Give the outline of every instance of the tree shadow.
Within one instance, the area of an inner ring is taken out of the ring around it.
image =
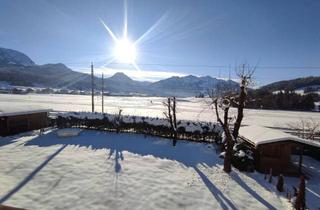
[[[244,189],[249,193],[258,201],[262,204],[268,209],[272,210],[276,210],[277,209],[273,206],[259,195],[259,194],[252,189],[241,179],[237,173],[231,173],[231,177]]]
[[[54,153],[47,157],[48,158],[44,161],[36,168],[26,177],[15,187],[11,190],[5,195],[0,199],[0,204],[4,202],[10,198],[13,195],[17,192],[23,187],[31,180],[33,179],[35,175],[45,167],[50,161],[64,149],[67,145],[62,145],[59,149],[54,152]]]
[[[235,205],[217,188],[207,177],[203,172],[196,167],[195,166],[195,170],[201,178],[203,182],[207,187],[213,196],[219,203],[222,209],[227,210],[231,208],[231,209],[235,210],[237,209]]]
[[[222,209],[237,209],[233,203],[210,181],[206,175],[196,167],[201,164],[209,167],[222,165],[223,161],[217,155],[213,155],[215,150],[207,144],[202,143],[188,142],[181,144],[177,147],[172,147],[172,141],[164,138],[158,137],[147,138],[142,134],[135,134],[106,132],[84,130],[77,137],[59,138],[54,131],[52,131],[27,141],[24,146],[32,146],[47,147],[55,145],[62,145],[60,149],[52,155],[43,163],[38,167],[16,187],[0,200],[2,203],[9,198],[29,181],[33,178],[35,174],[39,171],[55,156],[63,149],[67,146],[85,147],[94,150],[105,149],[109,150],[109,154],[106,154],[106,158],[110,159],[114,156],[115,165],[114,166],[114,170],[116,174],[120,173],[122,168],[120,162],[124,160],[123,151],[125,151],[142,156],[153,156],[157,158],[166,159],[179,162],[185,166],[194,168],[201,178],[203,182],[216,200],[218,201]],[[237,174],[233,175],[234,180],[260,202],[269,209],[276,209],[261,197],[239,178]]]
[[[118,151],[115,149],[110,149],[108,157],[108,159],[112,159],[111,158],[114,153],[114,159],[115,163],[114,168],[116,173],[122,172],[121,171],[121,166],[120,161],[123,161],[124,159],[122,151]]]

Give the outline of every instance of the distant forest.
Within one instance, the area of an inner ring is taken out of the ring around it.
[[[314,109],[314,102],[320,101],[320,98],[318,94],[310,93],[304,95],[298,94],[292,91],[287,90],[285,91],[281,91],[277,93],[273,93],[268,91],[258,89],[258,90],[251,91],[247,94],[249,99],[246,106],[249,108],[255,108],[270,109],[293,110],[297,110],[310,111]]]
[[[320,88],[320,77],[311,76],[309,77],[299,78],[291,80],[285,80],[272,83],[259,88],[261,90],[266,90],[271,92],[281,90],[288,91],[292,91],[303,88],[305,90],[306,87],[313,88]]]
[[[272,109],[291,110],[295,110],[310,111],[314,109],[314,102],[320,101],[320,96],[316,93],[320,91],[320,77],[312,77],[299,78],[291,80],[275,82],[259,88],[255,90],[251,89],[248,93],[248,102],[246,106],[249,108],[264,109]]]

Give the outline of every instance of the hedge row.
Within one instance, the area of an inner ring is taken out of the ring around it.
[[[58,113],[51,117],[51,121],[52,125],[61,128],[73,127],[89,129],[104,130],[119,132],[131,132],[162,137],[171,138],[173,133],[165,119],[159,118],[142,117],[132,116],[124,116],[96,113],[76,112]],[[180,139],[196,141],[212,142],[220,139],[221,133],[221,127],[215,124],[204,122],[200,122],[178,121],[177,139]]]

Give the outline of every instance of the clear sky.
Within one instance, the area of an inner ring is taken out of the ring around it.
[[[320,76],[320,0],[160,0],[127,0],[128,39],[134,41],[140,38],[145,32],[150,30],[136,46],[138,52],[136,62],[142,72],[137,72],[133,67],[126,65],[121,65],[111,62],[114,43],[111,37],[101,23],[100,18],[114,32],[117,37],[122,37],[125,14],[124,9],[125,2],[121,0],[90,0],[85,1],[77,0],[0,0],[0,46],[18,50],[24,52],[38,64],[53,63],[63,63],[75,70],[82,71],[87,71],[91,61],[95,63],[96,68],[108,74],[123,70],[130,76],[141,79],[155,80],[173,75],[185,75],[190,74],[202,76],[207,75],[215,77],[228,77],[229,69],[234,78],[233,66],[245,62],[258,67],[255,74],[258,86],[264,84],[275,81],[303,76]]]

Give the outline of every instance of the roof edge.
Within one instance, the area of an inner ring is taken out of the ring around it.
[[[25,115],[39,113],[50,112],[53,110],[51,109],[38,109],[38,110],[22,111],[12,112],[0,114],[0,117],[8,117],[10,116]]]

